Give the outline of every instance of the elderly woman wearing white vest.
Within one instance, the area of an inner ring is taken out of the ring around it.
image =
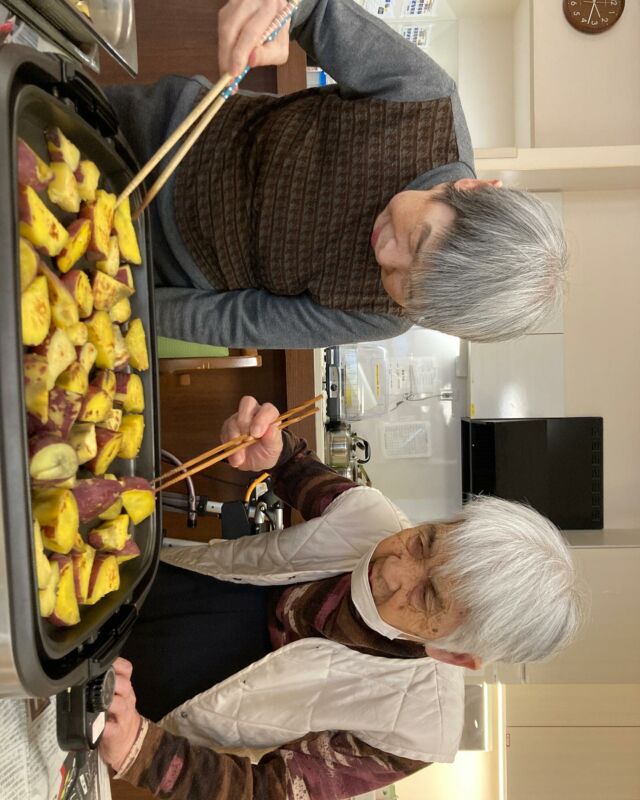
[[[118,659],[116,692],[102,744],[102,753],[119,777],[168,798],[327,800],[346,797],[384,786],[433,762],[452,762],[462,733],[464,689],[462,667],[475,668],[490,660],[517,662],[546,658],[569,642],[580,624],[582,604],[570,555],[556,527],[526,506],[492,498],[475,498],[455,520],[412,526],[400,510],[377,490],[353,484],[326,467],[294,436],[277,431],[275,408],[246,397],[223,428],[222,440],[248,432],[260,441],[229,459],[233,466],[249,470],[272,469],[277,493],[300,509],[306,521],[285,530],[165,552],[160,574],[126,654],[134,664]],[[144,714],[161,720],[159,726],[138,714],[131,677]]]

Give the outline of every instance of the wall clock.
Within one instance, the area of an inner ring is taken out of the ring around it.
[[[600,33],[609,29],[618,21],[624,10],[625,0],[563,0],[563,7],[565,16],[568,22],[580,32],[592,34]]]

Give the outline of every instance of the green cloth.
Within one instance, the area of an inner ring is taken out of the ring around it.
[[[230,354],[228,348],[190,342],[160,336],[157,339],[157,351],[159,359],[168,358],[212,357],[225,357]]]

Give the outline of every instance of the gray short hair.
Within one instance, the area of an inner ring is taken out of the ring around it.
[[[544,659],[566,646],[575,636],[583,621],[585,612],[585,594],[579,583],[569,551],[559,531],[550,521],[528,506],[499,498],[478,496],[465,503],[461,520],[453,525],[445,538],[451,554],[441,571],[453,580],[456,599],[468,612],[461,624],[451,635],[432,641],[436,646],[453,652],[474,654],[486,661],[529,662]]]
[[[473,190],[460,190],[448,183],[437,196],[457,213],[454,222],[435,249],[419,254],[409,279],[408,296],[405,313],[414,323],[472,341],[485,342],[514,338],[532,331],[562,303],[567,263],[567,250],[561,222],[548,204],[528,192],[488,186]]]

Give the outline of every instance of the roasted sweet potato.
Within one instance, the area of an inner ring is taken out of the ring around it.
[[[99,423],[106,419],[110,413],[112,408],[112,400],[107,393],[98,387],[89,385],[78,418],[79,422]]]
[[[68,392],[72,392],[83,397],[88,389],[89,381],[87,372],[84,368],[78,361],[74,361],[56,380],[56,387],[63,389]]]
[[[52,489],[34,493],[33,514],[40,526],[44,546],[55,552],[64,554],[70,552],[73,546],[75,538],[78,532],[79,520],[78,506],[72,492],[67,489]]]
[[[92,229],[90,220],[86,219],[76,219],[68,227],[67,232],[69,237],[67,243],[56,258],[56,264],[59,270],[63,273],[67,272],[83,257],[87,250],[90,241]]]
[[[77,624],[80,620],[80,616],[75,587],[73,564],[71,557],[63,555],[53,555],[51,561],[56,561],[60,567],[59,579],[56,591],[56,599],[53,612],[48,618],[53,625],[60,627],[67,627]]]
[[[80,196],[76,180],[72,171],[66,163],[62,162],[55,162],[50,165],[54,175],[54,179],[47,187],[47,192],[50,200],[64,210],[68,212],[77,213],[80,207]]]
[[[64,330],[72,343],[76,348],[80,348],[88,342],[88,329],[85,323],[80,321]]]
[[[106,392],[112,400],[115,398],[116,386],[116,373],[110,369],[101,369],[96,372],[91,381],[91,385],[100,389]]]
[[[74,172],[78,169],[80,158],[80,152],[76,146],[70,141],[58,127],[52,127],[45,132],[49,154],[51,162],[63,162]]]
[[[86,320],[92,313],[94,305],[94,299],[92,289],[87,275],[83,270],[74,269],[67,273],[62,280],[65,286],[73,298],[76,304],[79,317]]]
[[[20,235],[50,256],[57,256],[67,243],[69,236],[65,228],[49,210],[31,187],[20,187],[18,191],[20,219]]]
[[[49,566],[49,577],[45,587],[39,590],[39,602],[40,616],[45,617],[49,617],[54,611],[56,599],[56,592],[59,581],[59,566],[57,562],[48,560]]]
[[[36,353],[45,357],[48,365],[47,387],[50,391],[54,386],[59,375],[76,360],[76,353],[75,348],[64,330],[60,329],[56,329],[39,345],[34,349]]]
[[[76,594],[76,598],[79,604],[86,603],[88,592],[91,573],[96,554],[96,550],[89,545],[80,553],[75,553],[71,556],[73,565],[74,579],[74,585]]]
[[[132,522],[136,525],[151,515],[155,508],[155,496],[152,488],[150,484],[146,479],[138,477],[129,477],[121,479],[123,490],[121,496],[124,507]]]
[[[142,413],[145,407],[143,386],[141,378],[137,374],[131,373],[116,373],[116,391],[115,400],[122,405],[125,412],[136,413]]]
[[[36,571],[37,585],[40,590],[45,589],[49,580],[51,569],[49,561],[44,552],[44,548],[40,526],[36,518],[33,521],[34,547],[34,556]]]
[[[22,344],[27,345],[39,345],[45,340],[51,325],[51,312],[47,282],[45,276],[37,276],[22,293],[21,302]]]
[[[136,458],[140,450],[142,443],[144,431],[144,417],[140,414],[124,414],[121,423],[119,430],[123,436],[118,453],[119,458]]]
[[[121,331],[120,326],[114,323],[113,325],[114,341],[114,348],[115,360],[114,367],[116,370],[120,370],[126,366],[129,360],[129,354],[124,337]]]
[[[126,285],[130,291],[129,294],[135,293],[135,285],[133,277],[132,271],[129,265],[125,264],[120,266],[115,277],[115,279],[122,283]]]
[[[89,341],[93,343],[97,349],[96,362],[96,366],[102,368],[113,369],[115,365],[115,359],[114,338],[111,320],[105,311],[95,311],[91,317],[86,320],[89,332]]]
[[[123,514],[112,520],[104,522],[89,532],[89,544],[93,547],[100,551],[117,551],[122,549],[129,536],[129,515]],[[116,483],[113,481],[106,481],[110,483]]]
[[[100,173],[98,168],[95,163],[89,160],[81,160],[74,174],[76,179],[80,196],[83,201],[90,202],[94,202],[96,192],[100,177]]]
[[[105,259],[98,259],[95,264],[96,268],[100,271],[105,273],[114,279],[118,272],[120,263],[120,254],[118,244],[117,236],[110,236],[108,243],[108,251]]]
[[[142,261],[135,230],[132,223],[129,199],[127,198],[119,204],[115,211],[113,222],[113,227],[117,235],[121,258],[129,263],[138,264]]]
[[[27,411],[31,414],[43,425],[48,421],[48,390],[47,385],[48,367],[46,358],[35,354],[27,354],[24,358],[24,394]]]
[[[112,306],[108,313],[113,323],[125,323],[130,319],[132,311],[130,301],[128,297],[125,297]]]
[[[79,466],[93,459],[97,454],[97,444],[95,432],[95,425],[92,423],[81,422],[75,424],[72,428],[69,435],[69,442],[76,452]]]
[[[98,427],[105,428],[112,431],[118,431],[122,420],[123,414],[122,410],[117,408],[112,408],[107,417],[103,420],[96,424]]]
[[[92,261],[107,259],[109,250],[109,240],[112,226],[116,196],[103,190],[97,189],[95,202],[83,204],[80,211],[80,217],[92,220],[92,234],[87,253],[87,258]]]
[[[127,561],[140,556],[141,552],[138,546],[133,539],[129,538],[122,549],[113,553],[114,554],[119,565]]]
[[[122,490],[119,482],[102,478],[78,480],[72,490],[78,506],[80,521],[84,523],[89,522],[97,517],[115,503]]]
[[[18,179],[19,183],[25,186],[29,186],[37,192],[39,192],[46,188],[53,179],[54,175],[49,165],[39,157],[23,139],[18,137],[17,142],[18,168]]]
[[[96,457],[85,465],[94,475],[103,475],[109,468],[113,460],[117,457],[123,436],[122,433],[112,431],[102,428],[96,428],[96,436],[98,452]]]
[[[132,293],[127,285],[103,272],[96,270],[92,277],[92,288],[94,300],[94,305],[97,310],[108,311],[118,302]]]
[[[61,279],[47,266],[42,261],[39,266],[40,272],[44,275],[47,280],[52,321],[55,326],[59,328],[66,328],[76,324],[79,320],[79,316],[78,307],[74,298]]]
[[[78,466],[78,462],[76,453],[69,443],[56,434],[46,432],[32,437],[29,441],[30,465],[30,472],[31,478],[37,481],[64,481],[74,477]]]
[[[86,604],[93,605],[105,596],[105,595],[118,589],[120,585],[120,580],[119,569],[116,557],[110,554],[104,554],[98,553],[95,557],[90,578],[88,594]]]
[[[63,440],[67,440],[71,428],[78,418],[79,413],[83,402],[82,396],[71,391],[66,391],[55,386],[49,393],[49,401],[48,420],[46,424],[46,429],[52,432],[59,434]]]
[[[95,363],[97,355],[97,349],[93,343],[88,342],[83,345],[76,348],[77,357],[79,361],[89,374],[90,373]],[[88,333],[88,326],[87,331]]]
[[[125,336],[125,341],[129,354],[129,363],[138,370],[143,371],[149,368],[149,361],[148,357],[145,333],[141,320],[137,318],[130,322],[129,328]]]
[[[32,244],[22,237],[20,237],[19,244],[19,254],[20,276],[21,291],[23,291],[30,285],[37,275],[38,271],[39,257]]]

